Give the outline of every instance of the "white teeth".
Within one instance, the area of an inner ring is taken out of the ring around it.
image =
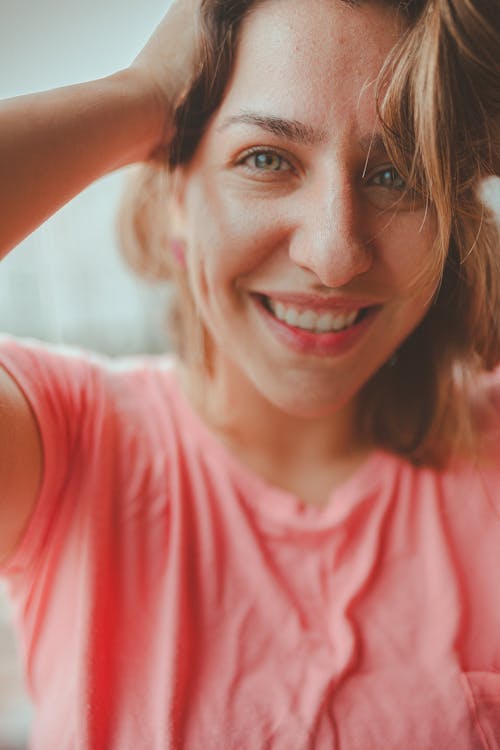
[[[324,333],[333,331],[338,332],[352,325],[355,321],[358,315],[358,310],[343,313],[339,312],[333,313],[329,312],[319,314],[311,310],[299,311],[295,308],[274,300],[267,298],[270,307],[276,317],[280,320],[285,322],[289,325],[318,333]]]
[[[286,309],[284,305],[280,302],[276,302],[273,307],[274,309],[275,315],[281,320],[285,320],[286,316]]]
[[[347,316],[346,321],[346,325],[349,326],[353,324],[356,319],[358,315],[358,311],[353,311]]]
[[[317,323],[318,316],[312,311],[301,312],[299,319],[298,326],[302,328],[310,330],[314,330]]]
[[[326,332],[332,330],[333,326],[333,315],[330,313],[322,313],[318,318],[316,324],[316,332]]]
[[[288,325],[294,326],[298,326],[299,320],[299,315],[297,311],[293,308],[288,308],[285,312],[285,318],[284,318]]]
[[[332,327],[334,331],[339,331],[346,327],[346,315],[341,315],[343,316],[336,316],[334,317]]]

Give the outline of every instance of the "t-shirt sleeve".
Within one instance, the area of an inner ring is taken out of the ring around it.
[[[65,487],[74,466],[81,462],[82,444],[93,440],[89,432],[98,417],[99,403],[99,366],[82,352],[54,347],[30,340],[17,340],[7,336],[0,336],[0,363],[9,373],[26,396],[37,422],[43,447],[43,479],[37,502],[19,543],[11,556],[0,570],[1,574],[5,575],[27,569],[42,552],[62,505]]]

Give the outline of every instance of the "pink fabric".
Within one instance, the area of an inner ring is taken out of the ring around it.
[[[30,686],[37,708],[32,745],[37,750],[174,750],[480,750],[500,748],[500,465],[479,471],[471,465],[442,474],[416,468],[379,452],[320,509],[304,506],[289,494],[268,485],[239,464],[195,416],[179,392],[169,359],[142,358],[117,365],[81,354],[70,356],[32,343],[22,344],[6,339],[0,348],[0,359],[27,394],[42,429],[45,457],[45,479],[39,502],[20,546],[4,569],[15,604]],[[499,375],[488,379],[492,410],[500,404]]]

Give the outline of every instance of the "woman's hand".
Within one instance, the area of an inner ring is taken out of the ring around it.
[[[158,154],[171,138],[173,109],[177,97],[191,79],[196,46],[197,24],[201,0],[174,0],[167,14],[143,50],[130,67],[101,80],[0,102],[0,204],[2,208],[2,220],[0,224],[0,258],[60,207],[96,179],[111,171],[134,162],[147,160]]]
[[[140,74],[144,86],[150,89],[151,93],[160,109],[163,122],[163,143],[158,144],[160,147],[169,141],[172,134],[172,115],[176,99],[191,80],[197,44],[198,23],[201,0],[173,0],[167,13],[145,46],[130,67],[133,72]]]

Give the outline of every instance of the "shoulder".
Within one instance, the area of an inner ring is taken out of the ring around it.
[[[160,423],[164,427],[183,420],[176,416],[177,386],[174,374],[176,360],[170,355],[137,355],[116,358],[79,348],[49,344],[30,339],[18,339],[0,335],[0,363],[23,395],[33,414],[40,432],[45,451],[49,453],[50,443],[58,442],[67,453],[73,443],[78,442],[80,449],[101,439],[114,441],[118,450],[123,437],[137,444],[149,430],[154,435]]]
[[[36,414],[38,402],[46,401],[46,406],[56,409],[56,403],[64,403],[68,406],[78,407],[79,402],[83,402],[85,391],[91,390],[97,379],[100,365],[98,357],[78,348],[50,344],[33,339],[21,339],[0,335],[0,363],[22,391]]]
[[[175,439],[171,405],[175,400],[175,382],[169,377],[174,365],[169,357],[137,357],[114,359],[80,349],[48,345],[37,341],[0,336],[0,372],[6,372],[5,395],[13,394],[9,402],[15,406],[16,435],[25,424],[25,436],[19,449],[6,439],[2,457],[4,465],[13,466],[12,453],[15,449],[20,478],[8,507],[17,509],[15,518],[9,516],[9,538],[4,544],[0,534],[0,558],[5,558],[24,528],[22,553],[16,560],[36,560],[49,535],[65,518],[65,507],[81,514],[97,512],[91,501],[87,511],[82,505],[95,496],[97,504],[104,505],[105,485],[113,498],[124,498],[124,494],[151,494],[151,485],[165,488],[165,472],[169,455],[175,455],[172,444]],[[27,491],[20,480],[29,473],[34,476]],[[9,425],[5,424],[2,434],[8,435]],[[27,471],[28,464],[34,467],[32,472]],[[23,501],[18,500],[22,489]],[[31,456],[39,457],[38,464]],[[2,528],[8,530],[4,520]]]
[[[149,395],[153,396],[162,385],[168,392],[169,378],[164,376],[174,369],[174,357],[141,355],[117,358],[72,346],[56,345],[31,339],[21,339],[0,334],[0,363],[22,390],[30,402],[52,395],[52,402],[59,399],[76,408],[87,409],[92,405],[92,398],[122,396],[122,403],[126,403],[126,394],[131,404],[135,401],[145,407]]]
[[[447,503],[450,517],[456,521],[468,519],[464,526],[464,533],[471,533],[474,527],[479,534],[479,525],[483,534],[493,534],[496,546],[500,541],[500,366],[491,371],[479,373],[469,384],[466,391],[470,404],[471,421],[469,425],[469,435],[460,453],[454,456],[444,470],[436,472],[436,476]]]

